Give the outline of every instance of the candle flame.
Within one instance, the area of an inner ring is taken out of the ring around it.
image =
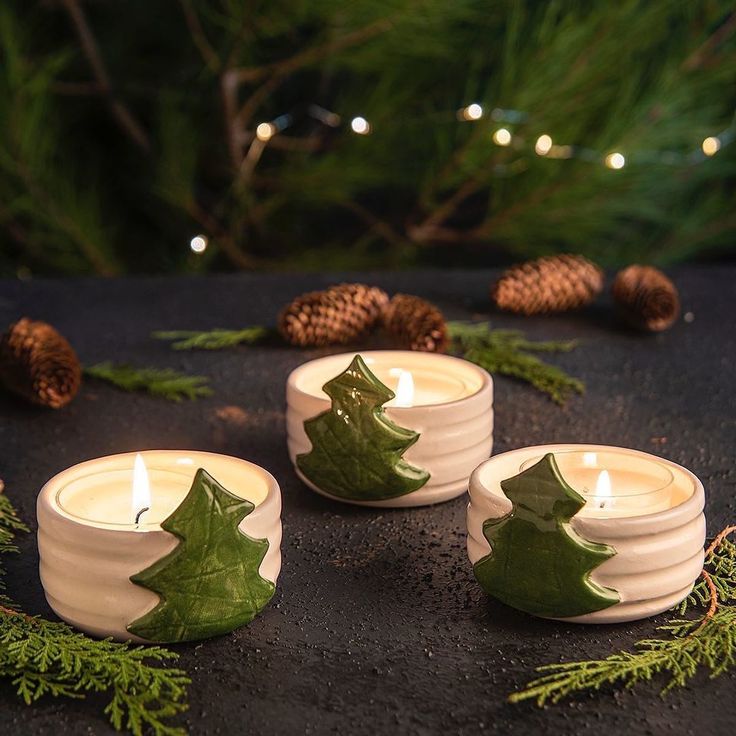
[[[600,508],[604,508],[612,496],[612,492],[610,476],[608,470],[603,470],[599,475],[596,484],[595,495]]]
[[[395,406],[402,407],[410,407],[413,405],[414,393],[414,385],[412,373],[410,371],[400,370],[394,403]]]
[[[142,510],[150,508],[151,500],[150,484],[147,469],[142,456],[139,452],[135,459],[133,473],[132,496],[132,513],[134,520],[137,520]]]

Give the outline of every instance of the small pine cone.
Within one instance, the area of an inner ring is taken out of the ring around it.
[[[680,311],[680,305],[678,291],[670,279],[658,269],[648,266],[632,265],[618,272],[612,287],[613,298],[624,319],[633,327],[652,332],[662,331],[670,327],[676,320]]]
[[[500,279],[492,286],[491,298],[500,309],[527,315],[565,311],[582,307],[593,301],[603,288],[604,278],[603,272],[598,266],[580,255],[563,254],[541,258],[513,266],[504,272]]]
[[[66,339],[50,325],[44,322],[23,318],[10,326],[0,338],[0,382],[9,390],[36,404],[56,409],[63,407],[73,399],[81,384],[82,369],[76,354]]]
[[[283,309],[279,317],[278,324],[280,333],[288,343],[302,347],[349,343],[369,333],[378,323],[384,308],[388,301],[388,296],[382,289],[357,283],[343,283],[324,290],[306,293],[298,297]]]
[[[429,352],[444,352],[448,344],[448,335],[445,320],[439,309],[429,302],[416,296],[405,294],[396,294],[391,300],[386,308],[383,319],[385,327],[390,334],[399,340],[401,344],[413,350]]]

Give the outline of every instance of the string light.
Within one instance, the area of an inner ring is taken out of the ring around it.
[[[357,116],[352,119],[350,124],[353,132],[360,135],[368,135],[371,131],[371,127],[369,123],[365,118],[361,116]]]
[[[494,132],[493,136],[493,140],[497,145],[502,146],[507,146],[511,143],[512,139],[512,135],[508,129],[504,128],[500,128]]]
[[[705,138],[702,144],[702,150],[705,155],[710,157],[716,154],[720,150],[721,146],[721,142],[719,138],[714,136],[709,137]]]
[[[273,123],[269,122],[262,122],[257,126],[256,131],[256,137],[261,141],[265,142],[269,140],[273,137],[277,131],[276,127]]]
[[[622,169],[625,165],[626,161],[624,155],[618,152],[614,152],[609,154],[605,157],[605,164],[608,168],[616,170]]]
[[[475,121],[480,119],[483,115],[483,109],[481,105],[477,103],[473,103],[459,110],[459,117],[464,120],[469,121]]]
[[[208,240],[205,235],[199,234],[192,238],[190,242],[190,248],[192,252],[199,255],[203,254],[206,250],[208,245]]]
[[[647,150],[638,152],[633,159],[641,163],[655,163],[670,166],[683,166],[697,164],[714,155],[723,148],[736,140],[736,114],[726,129],[713,136],[706,137],[699,148],[688,152]],[[604,164],[608,169],[621,170],[627,163],[627,158],[617,150],[607,154],[581,145],[554,144],[551,135],[544,133],[535,140],[534,149],[537,155],[552,159],[575,159],[591,163]],[[528,122],[529,114],[523,111],[499,108],[492,108],[489,114],[480,103],[471,103],[453,113],[454,118],[468,122],[476,122],[487,116],[494,122],[514,126]],[[257,126],[255,136],[258,141],[265,142],[292,124],[292,115],[287,113]],[[304,114],[331,128],[340,128],[344,123],[339,114],[316,104],[310,104]],[[515,149],[522,150],[526,147],[523,136],[514,136],[507,127],[499,127],[492,135],[493,142],[500,147],[510,146],[513,140]],[[369,135],[372,131],[372,125],[362,115],[350,119],[350,128],[356,135]],[[448,115],[447,111],[436,115]],[[260,145],[259,152],[264,149]]]
[[[552,148],[553,144],[552,139],[548,134],[544,134],[539,136],[536,142],[535,146],[535,150],[537,154],[541,156],[545,156],[549,153]]]

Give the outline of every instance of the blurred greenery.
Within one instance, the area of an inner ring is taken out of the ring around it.
[[[717,257],[732,249],[736,224],[736,143],[707,158],[699,150],[704,138],[731,128],[736,107],[736,13],[730,0],[681,1],[389,0],[215,0],[160,3],[65,0],[45,4],[8,0],[0,8],[0,273],[5,275],[195,271],[234,268],[324,269],[485,264],[561,251],[580,252],[609,267],[635,261],[666,264],[698,256]],[[557,143],[584,145],[571,160],[535,155],[534,141],[545,132]],[[292,123],[265,143],[255,137],[257,124],[287,115]],[[479,102],[487,113],[479,121],[459,121],[457,111],[471,102]],[[621,150],[627,165],[617,172],[602,165],[605,153]],[[314,104],[342,116],[336,128],[316,119]],[[370,135],[353,134],[348,121],[360,114],[371,123]],[[502,124],[513,133],[511,146],[495,146],[491,135]],[[189,241],[199,232],[209,240],[205,253],[192,254]],[[490,116],[492,108],[525,113]]]

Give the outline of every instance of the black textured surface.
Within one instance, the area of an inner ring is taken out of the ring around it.
[[[532,705],[508,705],[505,696],[530,678],[536,665],[563,659],[599,657],[651,634],[657,620],[616,626],[584,627],[535,620],[482,597],[464,552],[465,498],[423,509],[370,511],[330,502],[308,491],[294,476],[287,456],[283,427],[284,387],[288,371],[317,354],[280,347],[246,348],[216,353],[178,353],[148,338],[153,329],[229,327],[273,323],[279,307],[299,292],[329,284],[342,277],[291,275],[95,281],[0,282],[0,325],[25,315],[53,322],[70,340],[85,363],[112,360],[178,368],[211,376],[216,393],[212,398],[179,405],[89,382],[69,408],[56,413],[30,407],[8,397],[0,397],[0,474],[25,520],[35,520],[34,499],[45,479],[73,463],[109,453],[156,447],[195,448],[241,455],[268,468],[281,483],[284,501],[283,568],[274,602],[249,626],[220,639],[178,648],[193,679],[190,711],[183,720],[193,734],[491,734],[584,733],[671,734],[732,732],[736,710],[734,673],[710,682],[705,676],[661,701],[654,688],[640,687],[634,694],[605,692],[540,710]],[[585,441],[629,446],[661,454],[692,469],[706,484],[708,525],[711,534],[735,519],[736,449],[736,268],[690,268],[675,273],[685,309],[695,317],[658,336],[637,335],[617,327],[607,299],[577,315],[529,319],[492,315],[496,326],[520,327],[536,338],[583,338],[581,348],[554,360],[587,381],[588,393],[560,409],[530,388],[501,377],[496,380],[495,452],[538,443]],[[6,683],[0,684],[0,734],[110,734],[99,703],[45,700],[30,709],[21,704]],[[488,272],[361,274],[359,279],[433,299],[452,319],[488,314]],[[21,539],[22,555],[9,560],[9,592],[29,611],[49,614],[38,579],[35,539]]]

